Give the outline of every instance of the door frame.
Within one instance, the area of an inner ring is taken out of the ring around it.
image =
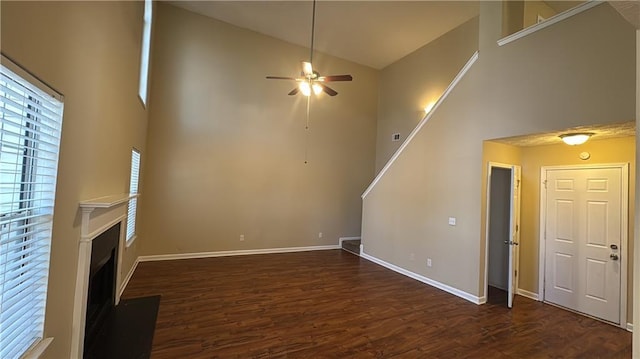
[[[622,227],[620,240],[621,246],[620,252],[621,256],[620,311],[620,322],[617,326],[627,330],[627,297],[628,285],[627,280],[629,267],[628,264],[628,245],[629,228],[628,224],[629,212],[629,163],[608,163],[604,164],[574,165],[541,166],[540,179],[539,185],[540,199],[539,207],[540,211],[539,222],[539,237],[538,241],[539,247],[539,264],[538,285],[539,300],[545,302],[545,294],[544,290],[545,284],[546,248],[545,229],[546,207],[547,198],[545,184],[547,178],[546,173],[549,170],[601,169],[608,168],[618,168],[622,170],[621,177],[621,227]],[[617,324],[602,320],[612,325]]]
[[[489,236],[490,214],[491,179],[492,168],[499,168],[511,170],[512,179],[514,174],[514,167],[520,167],[520,165],[500,163],[501,162],[493,162],[489,161],[487,169],[486,199],[485,222],[485,257],[484,290],[484,297],[486,302],[488,299],[488,289],[489,285],[488,281],[489,261]],[[514,296],[519,291],[519,274],[514,281]],[[516,258],[514,258],[514,265],[519,266],[519,244],[516,248]],[[517,220],[516,215],[511,209],[510,211],[510,223]],[[518,202],[517,206],[519,207],[521,203],[521,194],[518,198]],[[509,200],[513,201],[513,195],[511,195]],[[511,183],[511,187],[513,188],[513,183]],[[512,204],[511,208],[515,208]]]

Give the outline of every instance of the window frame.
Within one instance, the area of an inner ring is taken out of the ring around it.
[[[153,19],[153,4],[152,0],[144,0],[144,6],[143,21],[142,34],[140,58],[140,67],[138,96],[144,108],[146,108],[148,103],[149,83],[150,56],[151,40],[151,35]]]
[[[0,326],[0,336],[9,335],[0,340],[9,340],[3,348],[9,350],[5,355],[25,357],[39,356],[52,342],[53,338],[45,338],[44,325],[47,309],[48,275],[50,262],[56,188],[64,107],[64,96],[2,54],[2,85],[0,107],[0,140],[1,154],[9,156],[11,162],[4,162],[4,179],[0,180],[13,198],[4,209],[9,211],[0,216],[0,245],[5,247],[5,256],[0,265],[0,272],[13,274],[0,281],[0,298],[3,304],[14,302],[4,307],[0,302],[0,321],[4,321],[25,309],[14,309],[27,307],[29,324],[19,324],[17,332],[3,333]],[[19,103],[14,100],[22,98]]]
[[[128,248],[137,238],[137,199],[139,195],[139,189],[141,161],[141,152],[134,147],[131,152],[130,174],[129,187],[129,199],[127,211],[127,224],[125,232],[125,243]]]

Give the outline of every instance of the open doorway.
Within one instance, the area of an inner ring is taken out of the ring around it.
[[[513,306],[513,299],[517,286],[518,260],[519,230],[520,186],[520,166],[494,163],[489,163],[487,186],[487,247],[486,286],[487,302],[495,304],[504,305],[510,308]]]

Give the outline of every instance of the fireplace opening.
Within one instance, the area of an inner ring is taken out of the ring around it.
[[[92,241],[92,249],[90,267],[88,292],[86,316],[85,335],[84,343],[85,353],[92,348],[100,330],[103,326],[108,316],[115,306],[116,281],[118,249],[120,234],[120,222],[113,226],[101,234]]]

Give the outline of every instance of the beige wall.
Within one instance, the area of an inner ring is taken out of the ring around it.
[[[355,81],[331,84],[340,94],[334,97],[323,96],[311,99],[309,137],[304,131],[306,97],[286,95],[296,84],[286,81],[265,80],[266,75],[295,76],[300,72],[300,61],[309,58],[307,49],[164,4],[159,4],[156,18],[153,80],[151,89],[148,154],[142,203],[141,229],[143,238],[142,253],[146,255],[325,245],[336,245],[340,236],[360,236],[361,208],[360,195],[372,178],[374,167],[377,79],[377,71],[339,59],[318,54],[314,58],[314,67],[324,74],[352,73]],[[308,150],[308,164],[303,163]],[[242,233],[245,241],[238,240]]]
[[[522,177],[520,259],[520,270],[519,287],[534,293],[538,293],[539,256],[540,192],[540,169],[544,166],[569,165],[582,165],[616,163],[629,163],[629,204],[628,231],[629,247],[627,248],[629,257],[628,267],[628,322],[632,322],[633,262],[631,257],[634,247],[633,243],[634,233],[635,204],[633,200],[635,196],[635,137],[626,137],[606,140],[593,140],[579,146],[569,146],[562,144],[544,146],[526,147],[521,148],[522,160]],[[591,159],[584,161],[579,159],[579,154],[584,151],[591,153]]]
[[[600,5],[571,18],[501,47],[496,44],[501,35],[502,5],[497,2],[482,2],[480,10],[480,58],[364,200],[362,233],[365,252],[386,261],[478,297],[483,294],[485,247],[482,216],[485,190],[485,166],[482,153],[483,141],[487,139],[558,130],[586,124],[626,122],[634,119],[635,97],[635,32],[608,4]],[[447,217],[457,217],[457,226],[448,226]],[[426,258],[433,258],[433,266],[428,269],[424,263]],[[415,253],[415,260],[411,260],[410,253]]]
[[[545,19],[547,19],[555,15],[556,15],[556,11],[545,3],[544,1],[525,1],[524,8],[523,25],[523,29],[534,25],[538,23],[538,15],[542,16]]]
[[[513,0],[511,1],[502,1],[503,11],[502,31],[502,35],[505,36],[512,34],[519,31],[523,29],[524,18],[524,14],[525,0]]]
[[[377,132],[376,159],[376,173],[380,171],[410,133],[425,115],[424,108],[429,104],[434,104],[464,65],[478,48],[478,18],[474,18],[403,58],[383,69],[380,73]],[[391,140],[394,133],[401,133],[401,140],[395,142]]]
[[[128,192],[131,147],[135,146],[142,151],[144,165],[145,151],[146,112],[137,96],[143,5],[138,2],[13,2],[1,1],[1,34],[2,52],[64,94],[65,104],[53,229],[52,248],[45,330],[45,335],[55,338],[47,353],[47,358],[69,358],[71,323],[80,229],[79,201],[101,196]],[[127,273],[136,257],[138,241],[124,252],[122,272]]]

